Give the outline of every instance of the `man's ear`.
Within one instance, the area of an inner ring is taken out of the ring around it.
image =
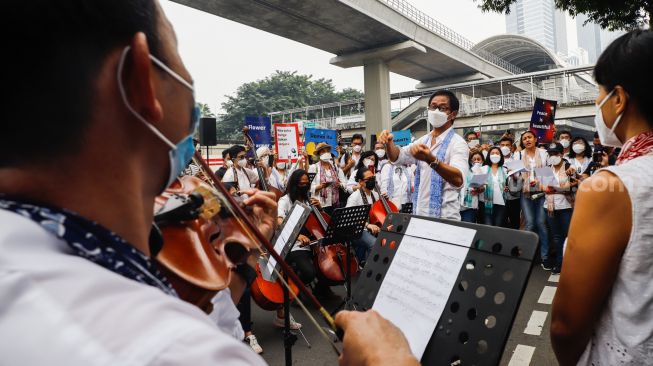
[[[146,37],[141,31],[132,38],[130,50],[126,56],[122,77],[128,101],[132,108],[146,120],[154,125],[158,124],[163,119],[163,112],[155,91],[158,83],[156,79],[155,65],[151,62],[149,50]]]
[[[625,90],[621,85],[616,85],[615,88],[614,97],[615,115],[618,115],[624,112],[627,106],[628,98],[628,94]]]

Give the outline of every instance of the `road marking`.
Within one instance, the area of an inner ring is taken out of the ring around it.
[[[556,287],[550,286],[545,286],[539,298],[538,303],[551,305],[556,291]]]
[[[548,280],[549,282],[553,282],[558,283],[559,281],[560,275],[558,274],[551,274]]]
[[[535,350],[535,347],[518,344],[520,345],[517,345],[509,362],[508,366],[526,366],[530,365],[531,359]]]
[[[548,312],[534,310],[532,314],[524,331],[525,334],[540,336],[542,332],[544,324],[547,318]]]

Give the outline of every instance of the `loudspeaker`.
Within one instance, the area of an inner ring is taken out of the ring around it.
[[[217,145],[216,128],[216,118],[210,117],[204,117],[200,119],[200,145],[205,146],[212,146]]]

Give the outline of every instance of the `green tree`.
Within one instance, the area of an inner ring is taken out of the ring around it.
[[[198,102],[198,106],[200,107],[200,116],[203,117],[215,117],[215,115],[211,110],[208,104],[204,103]]]
[[[586,14],[588,17],[588,22],[594,22],[598,24],[603,28],[611,30],[629,30],[643,27],[648,24],[649,18],[653,12],[653,0],[554,0],[556,8],[569,12],[570,15],[575,16],[579,14]],[[511,4],[516,3],[518,0],[473,0],[480,3],[479,7],[484,11],[493,11],[503,13],[509,13]]]
[[[245,116],[265,115],[270,112],[351,99],[361,98],[363,94],[357,90],[348,88],[337,93],[331,79],[313,79],[313,75],[303,75],[296,72],[277,71],[264,79],[244,84],[239,87],[234,95],[227,96],[227,101],[221,104],[225,114],[218,124],[218,138],[223,139],[239,139]],[[316,116],[299,114],[298,118],[315,118]]]

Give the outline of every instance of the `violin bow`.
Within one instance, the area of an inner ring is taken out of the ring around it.
[[[222,194],[227,202],[227,207],[231,212],[258,248],[260,252],[264,253],[259,243],[263,244],[267,251],[281,266],[284,272],[320,313],[329,327],[335,334],[339,334],[340,330],[336,327],[334,319],[330,314],[308,289],[298,276],[286,262],[275,250],[269,239],[264,236],[259,230],[257,226],[251,221],[241,206],[237,204],[226,188],[211,169],[198,151],[195,151],[195,158],[214,183],[215,188]],[[303,302],[296,295],[295,299],[298,303],[303,311],[318,330],[330,344],[338,356],[340,356],[340,351],[336,346],[332,339],[318,323],[314,316],[308,310]],[[274,271],[278,278],[290,293],[293,293],[288,283],[280,272],[274,267]]]

